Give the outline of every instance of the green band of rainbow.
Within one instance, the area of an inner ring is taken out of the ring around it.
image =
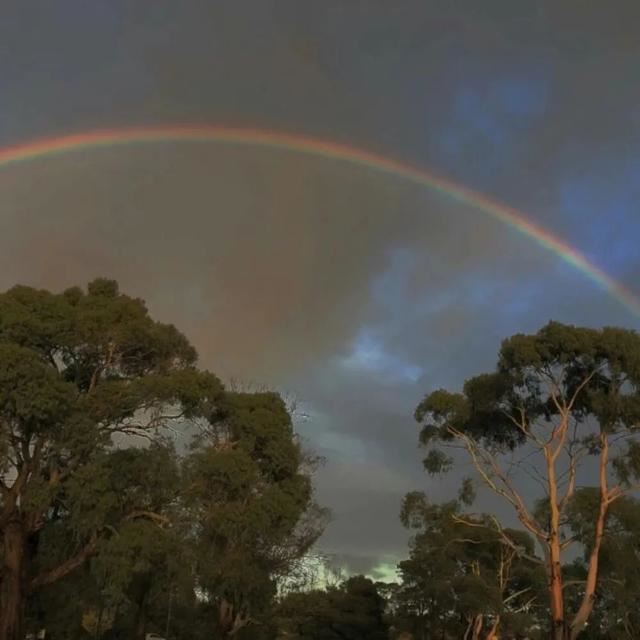
[[[544,247],[575,268],[605,290],[636,316],[640,318],[640,297],[589,260],[580,252],[546,229],[530,221],[523,213],[425,169],[364,150],[334,142],[305,136],[266,130],[201,125],[161,126],[108,130],[101,130],[43,139],[0,149],[0,168],[42,158],[91,149],[143,143],[187,142],[192,143],[222,143],[275,148],[342,161],[401,178],[435,191],[482,211]]]

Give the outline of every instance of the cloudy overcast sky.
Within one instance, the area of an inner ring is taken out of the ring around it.
[[[438,386],[458,386],[466,376],[491,368],[501,338],[517,331],[533,331],[550,319],[591,325],[616,324],[636,328],[639,320],[586,276],[484,213],[400,179],[338,161],[264,148],[166,143],[85,151],[0,168],[0,287],[21,283],[57,289],[102,275],[118,278],[124,290],[147,299],[155,316],[176,323],[194,341],[205,365],[223,376],[273,386],[295,396],[310,418],[298,426],[309,444],[328,459],[317,478],[319,499],[335,513],[320,546],[357,571],[392,566],[406,551],[406,536],[397,520],[400,502],[407,490],[424,489],[435,500],[449,496],[457,479],[433,480],[423,474],[412,411],[423,394]],[[0,9],[0,146],[97,129],[190,123],[273,129],[340,142],[426,167],[523,212],[637,292],[640,269],[640,5],[637,1],[519,0],[181,0],[58,0],[52,3],[23,0]]]

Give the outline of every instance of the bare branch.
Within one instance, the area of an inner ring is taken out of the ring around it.
[[[43,572],[31,580],[29,584],[29,591],[32,592],[38,588],[44,586],[51,584],[62,578],[81,566],[86,560],[94,554],[97,548],[98,537],[95,533],[86,545],[75,555],[53,569]]]
[[[541,559],[524,552],[521,546],[516,544],[508,535],[504,530],[495,516],[491,516],[494,527],[489,526],[486,523],[468,520],[454,514],[452,517],[454,521],[465,525],[471,527],[481,528],[498,533],[505,544],[509,547],[520,557],[528,560],[537,564],[544,565],[544,563]]]
[[[152,511],[146,510],[136,510],[126,515],[125,520],[131,520],[141,518],[147,519],[161,525],[166,525],[170,523],[170,519],[167,517]]]

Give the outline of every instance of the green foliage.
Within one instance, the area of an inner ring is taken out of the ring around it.
[[[479,615],[491,620],[500,615],[501,630],[507,633],[526,627],[530,628],[535,620],[534,611],[539,608],[540,593],[544,593],[545,577],[543,568],[534,560],[525,559],[535,556],[534,541],[526,532],[509,529],[498,532],[488,517],[476,517],[463,514],[458,503],[431,504],[423,493],[415,492],[406,495],[401,512],[402,523],[416,532],[411,542],[409,558],[399,564],[402,581],[397,593],[397,625],[417,633],[425,633],[431,638],[447,632],[454,637],[462,637],[468,625]]]
[[[322,528],[325,515],[312,503],[312,488],[305,457],[294,437],[290,416],[282,399],[275,393],[227,393],[219,403],[215,419],[185,461],[186,504],[197,524],[193,531],[193,543],[197,559],[200,586],[227,616],[226,623],[219,614],[219,626],[244,625],[260,616],[275,594],[278,577],[284,576],[317,538]]]
[[[504,341],[501,348],[496,372],[477,376],[467,381],[461,395],[439,389],[427,395],[415,411],[416,419],[423,424],[420,441],[426,445],[435,440],[449,441],[460,432],[481,443],[512,449],[525,441],[525,434],[517,425],[524,413],[526,427],[542,427],[558,417],[558,408],[551,397],[554,387],[558,398],[569,400],[578,391],[573,407],[574,414],[584,423],[590,417],[609,433],[633,427],[640,418],[640,398],[637,391],[640,381],[640,337],[633,331],[611,328],[595,330],[550,323],[534,335],[517,335]],[[633,465],[628,468],[634,476],[636,471]]]
[[[174,327],[152,321],[143,303],[119,293],[115,282],[100,279],[90,284],[86,294],[77,288],[59,295],[20,286],[0,295],[0,438],[7,453],[1,523],[20,511],[30,530],[24,534],[38,533],[53,510],[59,518],[70,514],[77,527],[97,531],[106,521],[108,508],[92,491],[117,492],[106,468],[118,461],[108,461],[109,456],[116,456],[127,469],[135,454],[109,451],[118,436],[153,434],[180,418],[204,416],[223,389],[215,376],[194,369],[195,351]]]
[[[591,622],[584,634],[586,640],[601,638],[605,640],[617,640],[637,638],[640,631],[640,613],[636,605],[640,593],[640,503],[636,498],[624,497],[614,503],[609,513],[604,541],[600,555],[600,583]],[[582,583],[586,576],[588,557],[593,544],[593,528],[589,526],[598,507],[597,493],[590,488],[578,491],[568,511],[571,530],[583,546],[583,556],[576,558],[566,570],[569,582],[567,597],[574,602],[580,599]]]
[[[167,610],[173,608],[176,619],[191,620],[194,636],[207,637],[224,608],[235,632],[271,603],[278,581],[308,549],[321,530],[325,514],[313,504],[309,460],[297,443],[285,403],[276,393],[227,393],[215,375],[196,368],[196,351],[173,326],[152,321],[143,302],[120,293],[116,282],[99,278],[83,290],[77,287],[58,294],[18,286],[0,295],[0,537],[6,545],[0,552],[0,594],[8,593],[9,580],[19,574],[22,594],[29,594],[27,610],[33,628],[45,625],[62,637],[83,637],[82,616],[99,625],[90,634],[123,633],[127,637],[143,636],[147,626],[163,630]],[[174,433],[203,434],[181,459],[170,444]],[[8,548],[6,527],[19,521],[19,541]],[[18,628],[2,629],[0,633],[12,640],[21,634]],[[0,620],[8,602],[0,597]],[[18,562],[17,574],[8,560]]]
[[[458,499],[460,503],[466,506],[471,506],[475,500],[476,496],[476,491],[474,483],[471,478],[463,478],[460,489],[458,495]]]
[[[637,437],[637,426],[640,422],[640,335],[633,331],[608,327],[598,330],[551,322],[532,335],[519,334],[502,341],[496,371],[475,376],[466,381],[460,394],[439,389],[427,395],[416,409],[416,418],[421,424],[420,442],[428,449],[424,465],[430,473],[449,472],[454,463],[439,449],[453,444],[465,448],[484,485],[511,504],[521,522],[547,551],[550,600],[556,628],[570,627],[572,638],[582,631],[593,609],[601,539],[595,528],[602,530],[608,511],[613,512],[615,505],[640,487],[640,444]],[[561,564],[550,559],[561,555],[570,543],[571,536],[577,536],[589,554],[590,578],[580,597],[574,597],[572,614],[564,610],[562,602],[563,582]],[[521,471],[528,473],[545,488],[544,497],[529,507],[518,484],[516,449],[521,451]],[[581,465],[587,456],[599,456],[598,487],[576,489]],[[471,499],[470,484],[465,484],[460,495],[462,500]]]
[[[440,450],[438,449],[430,449],[422,462],[425,469],[430,475],[434,475],[446,472],[450,470],[453,464],[453,459]]]
[[[386,640],[388,636],[388,624],[385,618],[385,602],[372,581],[362,576],[353,576],[337,587],[330,587],[325,590],[291,594],[284,598],[277,610],[277,614],[280,636],[298,640]]]

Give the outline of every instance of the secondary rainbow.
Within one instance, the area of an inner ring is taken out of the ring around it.
[[[0,168],[54,156],[94,149],[146,143],[218,143],[273,148],[345,162],[397,177],[439,192],[479,210],[503,223],[547,249],[578,270],[609,293],[636,316],[640,318],[640,297],[592,262],[583,254],[545,228],[533,222],[523,213],[424,168],[348,145],[307,136],[268,130],[201,125],[171,126],[94,130],[94,131],[41,139],[0,149]]]

